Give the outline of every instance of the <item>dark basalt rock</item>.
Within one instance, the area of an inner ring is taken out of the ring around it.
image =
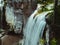
[[[56,13],[57,13],[55,20],[53,14],[52,12],[52,14],[48,14],[46,17],[46,21],[50,28],[50,40],[52,40],[52,38],[56,38],[57,42],[57,45],[60,45],[59,41],[60,43],[60,12],[59,14],[60,11],[59,6]]]
[[[47,13],[45,20],[46,18],[46,22],[49,26],[50,25],[53,23],[53,12],[48,14]]]

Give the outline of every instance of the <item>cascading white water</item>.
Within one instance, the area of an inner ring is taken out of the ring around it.
[[[11,26],[11,29],[13,27],[14,28],[14,32],[17,33],[21,33],[22,27],[22,23],[23,25],[22,20],[23,22],[23,17],[22,10],[21,9],[15,10],[14,11],[14,7],[9,7],[9,5],[7,5],[6,8],[6,19],[7,23]]]
[[[14,25],[14,14],[13,7],[6,6],[6,19],[7,23],[11,23],[9,24]]]
[[[30,17],[30,19],[33,19],[28,21],[30,23],[26,23],[29,25],[26,26],[24,35],[26,36],[25,39],[26,37],[24,45],[37,45],[37,44],[39,40],[39,37],[41,40],[43,33],[46,23],[45,20],[45,15],[46,15],[50,12],[44,12],[39,15],[34,18],[36,19],[34,19]],[[34,16],[33,15],[33,17],[34,17]]]
[[[41,34],[44,34],[42,32],[44,29],[46,23],[43,18],[46,16],[42,15],[44,16],[41,16],[43,13],[41,14],[40,15],[37,19],[37,20],[32,30],[31,37],[30,41],[31,39],[30,44],[31,45],[38,45],[38,42],[39,38],[43,37],[42,36]],[[33,42],[32,43],[32,41],[33,41]]]
[[[49,11],[43,12],[36,16],[34,15],[36,14],[37,10],[35,10],[35,11],[29,18],[25,28],[24,29],[24,36],[25,40],[24,41],[24,45],[38,45],[38,44],[39,39],[41,39],[43,35],[44,29],[46,24],[45,20],[45,16],[52,11]],[[35,19],[34,17],[35,16]],[[41,44],[40,43],[40,45],[41,45]]]
[[[29,33],[33,27],[32,27],[34,24],[34,22],[36,18],[34,20],[34,17],[38,10],[35,10],[33,14],[29,17],[28,21],[24,29],[24,36],[28,36],[29,38],[29,36],[25,34],[29,34],[30,36],[30,33]],[[29,28],[29,32],[27,32],[28,30]],[[39,7],[38,5],[37,9]]]
[[[29,43],[31,32],[32,27],[33,29],[34,22],[33,18],[35,14],[37,11],[36,9],[35,11],[30,17],[28,20],[26,27],[24,29],[24,35],[26,39],[25,40],[25,45],[28,45]],[[29,28],[29,32],[28,30]],[[29,20],[30,20],[30,21],[29,22]],[[29,25],[30,25],[30,26],[29,27]],[[27,34],[27,35],[26,36],[26,34]],[[26,42],[27,42],[27,43],[26,44]]]

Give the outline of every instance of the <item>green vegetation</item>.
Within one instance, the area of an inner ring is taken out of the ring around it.
[[[52,3],[55,1],[53,0],[46,0],[47,2]]]
[[[51,45],[57,45],[57,41],[54,37],[50,42]]]
[[[54,9],[54,4],[52,3],[53,4],[44,5],[41,7],[39,7],[43,9],[38,10],[37,14],[38,14],[45,11],[50,11]],[[49,10],[49,8],[50,8],[50,9]]]
[[[54,9],[54,0],[48,0],[40,1],[42,0],[37,0],[37,3],[39,3],[44,6],[39,7],[42,9],[38,10],[38,11],[36,15],[41,13],[45,11],[51,11],[52,9],[53,12],[49,13],[47,15],[48,18],[47,18],[49,22],[49,23],[53,22],[52,18],[53,19],[54,11],[53,11]]]
[[[37,12],[39,12],[43,11],[41,12],[45,11],[49,11],[54,9],[54,0],[37,0],[37,4],[40,4],[44,6],[40,7],[41,8],[43,9],[39,11]],[[49,9],[50,8],[52,9]]]
[[[50,41],[50,45],[57,45],[57,41],[56,38],[54,38]],[[45,39],[40,39],[39,42],[40,45],[45,45],[46,41]]]
[[[44,39],[40,39],[39,42],[41,45],[44,45],[46,41]]]
[[[40,1],[42,0],[37,0],[37,3],[44,4],[42,3],[46,4],[49,3],[53,3],[55,1],[53,0],[44,0]]]

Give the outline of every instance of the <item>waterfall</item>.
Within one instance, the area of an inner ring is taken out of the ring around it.
[[[40,38],[41,40],[43,35],[43,34],[46,23],[45,21],[45,17],[48,13],[52,12],[52,10],[50,11],[45,11],[37,15],[35,15],[39,9],[42,9],[40,8],[42,5],[39,6],[37,6],[37,8],[31,16],[30,16],[24,29],[24,45],[40,45],[42,44],[38,44]],[[50,31],[46,31],[46,37],[48,36],[47,33]],[[46,38],[47,42],[48,40],[50,39]],[[39,5],[39,4],[38,3],[38,5]],[[51,7],[51,6],[50,5],[50,7]],[[35,18],[34,19],[34,17],[35,17]]]
[[[36,21],[36,22],[33,28],[32,29],[31,37],[30,41],[30,45],[37,45],[39,38],[42,38],[44,28],[46,23],[44,19],[42,19],[46,16],[42,14],[45,14],[43,13],[41,14],[40,14]],[[41,16],[42,15],[44,16]],[[32,41],[33,41],[33,42],[32,43]]]
[[[6,6],[6,19],[7,23],[11,23],[9,24],[14,25],[14,16],[13,7]]]
[[[44,12],[38,15],[34,18],[33,19],[34,15],[34,14],[31,15],[24,30],[25,41],[24,45],[37,45],[39,38],[41,39],[43,34],[44,29],[46,24],[45,19],[45,15],[46,15],[51,11],[46,11],[48,12]]]
[[[25,45],[29,45],[29,40],[30,40],[31,36],[30,36],[32,32],[31,33],[32,29],[35,23],[35,20],[37,17],[35,17],[35,19],[33,19],[34,15],[33,16],[31,16],[31,18],[29,19],[31,22],[28,21],[28,23],[27,23],[28,25],[26,25],[26,27],[27,29],[24,30],[26,33],[23,34],[27,37],[25,37],[26,39],[25,42],[28,42],[28,43],[25,43]],[[30,30],[28,31],[28,29]],[[31,20],[32,19],[32,20]],[[29,25],[30,25],[30,26]],[[27,27],[28,26],[28,27]],[[26,35],[27,34],[27,35]]]
[[[15,7],[11,6],[8,4],[7,3],[6,10],[6,20],[8,24],[8,26],[9,24],[11,29],[10,29],[11,31],[13,27],[15,33],[21,33],[23,22],[23,13],[21,9],[19,8],[20,9],[15,9]]]

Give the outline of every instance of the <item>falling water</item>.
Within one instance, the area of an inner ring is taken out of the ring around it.
[[[34,22],[36,18],[34,20],[34,17],[37,12],[37,11],[38,10],[36,9],[33,14],[29,17],[28,21],[24,29],[24,35],[28,34],[29,34],[29,33],[33,27],[33,26],[35,22]],[[27,32],[28,30],[29,28],[29,32]],[[38,8],[40,6],[36,7]],[[25,34],[25,32],[26,32],[26,33]],[[27,36],[28,36],[29,35],[27,35]]]
[[[6,6],[6,21],[12,25],[14,25],[14,16],[13,7]]]
[[[13,6],[15,5],[14,2],[12,7],[10,4],[7,4],[6,9],[6,20],[7,22],[10,26],[10,31],[13,27],[15,33],[21,33],[23,22],[22,24],[23,20],[23,13],[21,9],[19,8],[20,9],[15,9],[17,8]],[[8,12],[8,13],[7,14],[7,12]]]
[[[25,45],[29,45],[29,43],[31,32],[32,27],[33,29],[34,22],[33,18],[35,14],[37,11],[36,9],[35,12],[32,14],[28,20],[26,27],[24,30],[24,35],[26,39],[25,41]],[[28,30],[29,28],[29,32]],[[30,20],[30,21],[29,22],[29,20]],[[29,25],[30,25],[30,26],[29,27]],[[25,32],[26,32],[26,33],[25,34]],[[26,35],[27,34],[29,35]],[[27,42],[27,43],[26,44],[26,42]]]
[[[50,12],[48,11],[49,12],[44,12],[40,14],[33,19],[34,16],[32,14],[31,17],[30,16],[29,20],[26,27],[24,31],[25,31],[24,33],[26,40],[25,38],[25,42],[24,45],[37,45],[37,44],[39,40],[39,37],[41,40],[43,33],[46,23],[45,20],[45,15],[46,15]]]
[[[44,19],[45,15],[44,15],[43,14],[46,14],[44,13],[43,13],[38,16],[40,17],[38,17],[34,26],[32,29],[31,37],[30,41],[30,45],[37,45],[39,38],[42,38],[43,31],[46,23]],[[43,16],[40,16],[42,15],[43,15]],[[33,42],[32,43],[32,41],[33,41]]]
[[[45,16],[49,13],[53,11],[46,11],[41,13],[36,16],[35,15],[36,14],[37,10],[37,8],[35,11],[29,18],[25,28],[24,29],[24,36],[25,40],[24,41],[24,45],[38,45],[39,38],[40,39],[41,39],[43,35],[44,29],[46,24],[45,20]],[[35,18],[33,17],[35,16]],[[41,44],[40,43],[40,45],[41,45]]]

